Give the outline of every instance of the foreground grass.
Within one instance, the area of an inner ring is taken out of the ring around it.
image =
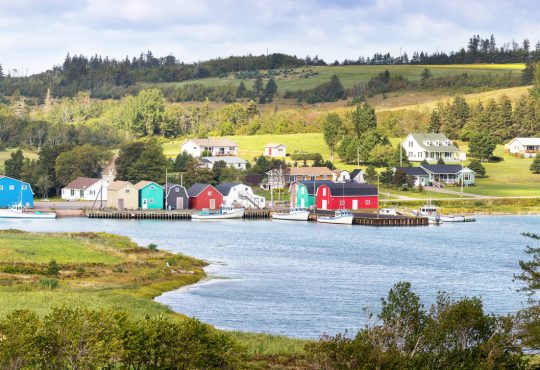
[[[203,269],[205,262],[185,256],[141,247],[126,237],[102,233],[33,233],[14,230],[2,230],[0,236],[0,317],[4,317],[13,310],[26,309],[34,311],[40,315],[47,315],[52,308],[66,306],[90,309],[109,309],[125,311],[134,319],[142,319],[148,316],[162,315],[181,321],[186,318],[152,299],[165,292],[195,283],[206,276]],[[279,361],[279,356],[302,355],[305,341],[264,334],[233,332],[233,336],[249,355],[264,357],[264,363]],[[60,273],[51,275],[47,270],[48,264],[53,259],[60,265]],[[58,281],[58,287],[51,288],[50,281]]]

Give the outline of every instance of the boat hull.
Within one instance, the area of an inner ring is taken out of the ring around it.
[[[324,223],[333,224],[352,225],[354,216],[350,215],[352,216],[332,217],[319,217],[317,218],[317,222]]]
[[[308,221],[309,216],[309,212],[305,211],[307,212],[286,213],[273,213],[272,215],[272,219],[279,220],[300,221]]]
[[[244,209],[229,213],[201,214],[194,214],[190,217],[195,220],[209,220],[230,219],[239,219],[243,218],[244,214]]]
[[[15,219],[55,219],[57,214],[53,213],[22,213],[6,211],[0,211],[0,219],[2,218]]]

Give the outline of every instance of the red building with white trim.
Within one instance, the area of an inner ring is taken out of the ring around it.
[[[219,209],[223,202],[223,195],[213,186],[208,184],[196,183],[187,190],[188,195],[189,199],[190,208],[199,210],[206,209]]]
[[[326,210],[349,209],[347,210],[370,209],[378,209],[378,196],[377,187],[369,184],[347,183],[333,183],[331,184],[324,184],[317,189],[315,202],[316,202],[316,209]]]

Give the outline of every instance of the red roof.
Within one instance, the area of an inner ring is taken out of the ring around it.
[[[65,188],[70,189],[85,189],[93,185],[101,180],[101,179],[97,178],[79,177],[77,177],[77,178],[66,185]]]

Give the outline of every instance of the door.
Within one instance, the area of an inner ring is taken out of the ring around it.
[[[209,204],[209,208],[212,209],[216,209],[216,200],[214,199],[210,199]]]
[[[124,209],[124,200],[125,199],[121,198],[117,200],[117,209],[122,210]]]
[[[324,199],[322,201],[322,208],[323,210],[327,210],[327,201],[328,200]]]
[[[352,208],[353,210],[357,210],[358,208],[358,200],[356,199],[355,198],[352,202]]]
[[[176,209],[184,209],[183,202],[183,197],[178,197],[176,200]]]
[[[303,197],[301,200],[301,206],[300,204],[301,208],[305,208],[305,200]]]
[[[148,199],[144,198],[146,199],[143,199],[142,206],[143,209],[148,209]]]

